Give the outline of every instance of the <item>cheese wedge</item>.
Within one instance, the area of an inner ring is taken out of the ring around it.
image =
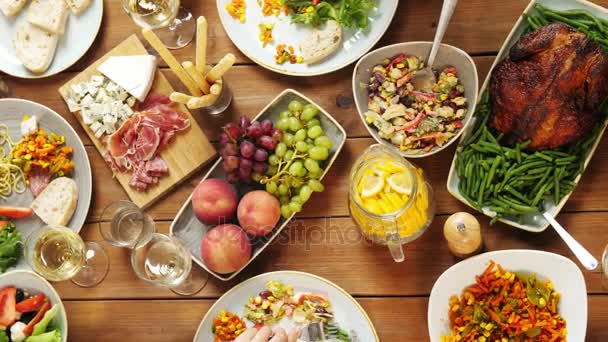
[[[34,199],[31,206],[37,216],[48,225],[54,225],[67,226],[74,213],[77,205],[78,197],[78,190],[76,182],[70,178],[64,177],[59,177],[50,182],[48,186]]]
[[[135,55],[131,56],[114,56],[110,57],[96,69],[124,89],[130,94],[143,103],[153,83],[155,74],[157,67],[157,60],[155,56],[149,55]]]
[[[333,53],[339,48],[342,37],[342,27],[335,21],[331,20],[326,22],[325,26],[321,29],[317,29],[312,32],[301,42],[299,48],[305,63],[312,64],[322,60]]]
[[[91,0],[65,0],[68,6],[72,12],[73,14],[78,15],[88,8],[91,4]]]
[[[24,6],[27,1],[28,0],[0,0],[0,11],[2,11],[4,15],[10,17],[14,16],[19,13]]]
[[[43,73],[48,69],[54,57],[58,39],[57,35],[47,32],[25,21],[19,24],[14,41],[16,56],[26,68],[35,73]]]
[[[64,33],[69,11],[67,6],[64,0],[32,0],[32,1],[27,11],[27,20],[31,23],[51,33],[60,34]]]

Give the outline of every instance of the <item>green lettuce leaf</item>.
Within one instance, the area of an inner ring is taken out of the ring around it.
[[[16,265],[18,260],[22,253],[21,233],[17,231],[14,222],[10,222],[0,233],[0,272],[4,272],[10,267]]]
[[[35,324],[32,332],[32,336],[40,335],[46,332],[48,326],[52,319],[56,316],[59,311],[59,307],[56,303],[52,308],[47,311],[42,319],[36,324]]]
[[[25,341],[26,342],[61,342],[62,340],[61,334],[58,330],[54,330],[43,334],[28,337]]]

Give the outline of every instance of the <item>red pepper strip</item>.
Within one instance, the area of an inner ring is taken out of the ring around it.
[[[411,121],[402,128],[403,131],[409,131],[417,128],[421,122],[422,122],[426,115],[422,112],[418,114],[415,119]]]
[[[420,98],[427,100],[433,100],[436,98],[434,94],[427,93],[419,91],[412,91],[412,93],[415,97]]]
[[[42,305],[47,297],[43,294],[38,294],[20,302],[16,304],[15,309],[19,312],[30,312],[38,310]]]
[[[322,0],[312,0],[312,5],[318,5],[321,1]]]
[[[449,67],[445,68],[443,72],[447,74],[447,73],[451,73],[456,76],[457,74],[457,69],[454,67]]]
[[[10,221],[0,221],[0,231],[2,231],[7,225],[8,227],[8,225]]]
[[[254,327],[255,329],[259,329],[265,326],[263,325],[265,324],[259,323],[255,324]]]
[[[401,87],[408,82],[413,78],[413,73],[409,73],[405,75],[404,76],[397,80],[396,85],[399,89]]]
[[[34,326],[40,321],[41,321],[47,311],[51,308],[51,304],[47,301],[43,305],[40,310],[36,315],[26,326],[23,330],[23,332],[26,336],[30,336],[33,331]]]
[[[463,124],[461,120],[454,120],[453,123],[457,129],[459,129],[463,127]]]
[[[397,64],[404,60],[407,56],[406,54],[400,54],[390,62],[386,69],[389,71],[392,70],[392,67]]]

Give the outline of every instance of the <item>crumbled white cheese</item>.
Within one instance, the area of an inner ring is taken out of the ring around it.
[[[101,138],[105,134],[110,134],[116,131],[124,121],[134,114],[132,107],[136,105],[136,98],[132,96],[124,89],[104,76],[95,75],[91,77],[90,82],[84,82],[72,85],[71,90],[66,101],[70,111],[75,112],[79,111],[84,123],[89,126],[97,138]]]

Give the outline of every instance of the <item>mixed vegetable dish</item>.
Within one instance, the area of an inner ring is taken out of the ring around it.
[[[429,151],[434,147],[443,145],[456,135],[457,131],[463,127],[462,121],[467,113],[467,100],[464,94],[464,86],[460,83],[457,70],[453,67],[446,67],[438,73],[437,82],[433,87],[431,92],[426,92],[415,89],[412,80],[415,73],[425,67],[423,62],[418,57],[405,54],[401,54],[391,59],[387,59],[373,68],[368,87],[368,110],[365,114],[366,122],[377,129],[380,137],[387,140],[404,151],[418,149]]]
[[[329,339],[346,342],[357,341],[354,333],[342,329],[334,320],[333,310],[327,297],[320,294],[310,293],[295,293],[293,286],[284,284],[277,281],[270,281],[266,284],[266,288],[255,296],[251,296],[245,305],[243,318],[233,313],[222,310],[218,316],[214,318],[212,330],[214,337],[214,342],[232,341],[248,328],[245,320],[252,322],[254,327],[271,326],[280,323],[285,317],[300,326],[305,326],[311,323],[322,322],[325,336]]]
[[[60,307],[56,304],[52,305],[46,295],[42,293],[34,294],[27,291],[28,290],[12,287],[8,287],[0,290],[0,342],[62,342],[62,334],[54,324],[53,320],[60,311]]]
[[[484,272],[476,277],[476,283],[466,288],[460,296],[452,296],[449,302],[449,309],[448,314],[450,322],[451,334],[442,336],[442,342],[495,341],[519,342],[530,341],[550,341],[555,342],[566,341],[566,323],[558,312],[558,304],[561,296],[554,290],[551,280],[541,281],[537,279],[535,274],[524,274],[516,273],[505,270],[498,264],[491,262]]]

